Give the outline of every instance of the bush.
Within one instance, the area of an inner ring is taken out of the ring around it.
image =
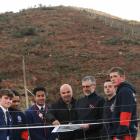
[[[117,37],[113,37],[109,39],[103,41],[104,44],[111,45],[116,45],[121,44],[121,39]]]
[[[130,75],[136,78],[140,78],[140,72],[134,72],[130,73]]]
[[[112,37],[112,38],[105,40],[101,43],[103,43],[107,45],[118,45],[125,44],[130,45],[128,44],[135,45],[140,45],[140,40],[135,39],[123,38],[122,39],[117,37]]]
[[[140,40],[130,39],[122,39],[122,42],[126,44],[139,45],[140,45]]]
[[[9,19],[7,15],[1,14],[0,16],[0,20],[1,22],[5,22],[6,20],[6,22],[10,20]]]
[[[31,36],[36,35],[36,28],[34,27],[29,26],[27,27],[23,27],[19,29],[14,30],[12,34],[14,37],[18,37]]]

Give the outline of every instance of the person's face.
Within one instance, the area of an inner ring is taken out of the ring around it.
[[[115,88],[112,82],[110,81],[106,82],[104,84],[104,91],[105,95],[109,96],[113,96],[115,93]]]
[[[44,105],[46,100],[46,96],[44,91],[37,91],[35,96],[35,100],[36,104],[41,105],[39,106],[43,106]]]
[[[1,106],[2,106],[6,109],[7,109],[11,106],[12,102],[12,98],[6,95],[5,95],[0,98],[0,102]]]
[[[20,97],[18,96],[14,96],[12,99],[12,103],[11,107],[15,109],[18,109],[20,105]]]
[[[70,103],[72,99],[73,93],[72,94],[72,89],[68,86],[64,86],[60,91],[60,95],[62,99],[65,103]]]
[[[116,87],[122,82],[125,80],[125,76],[120,75],[118,72],[114,72],[110,73],[110,79],[114,86]]]
[[[89,95],[95,91],[96,85],[97,84],[94,84],[90,81],[83,81],[82,84],[83,91],[84,95],[88,96]]]

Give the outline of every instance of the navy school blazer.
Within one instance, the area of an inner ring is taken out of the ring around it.
[[[3,128],[7,127],[11,127],[12,125],[12,118],[11,117],[7,118],[9,119],[9,125],[6,124],[4,113],[2,109],[1,108],[0,106],[0,128],[5,127]],[[5,130],[0,130],[0,140],[7,140],[7,133],[9,133],[10,140],[14,140],[12,138],[12,130],[8,129],[10,130],[6,129],[3,129]]]
[[[25,113],[28,125],[29,126],[41,126],[46,125],[46,124],[42,118],[40,116],[40,112],[37,106],[35,105],[31,106],[28,110],[27,109]],[[51,129],[49,128],[32,128],[34,129],[29,129],[30,140],[53,140],[52,136],[51,135]],[[45,110],[47,113],[47,109],[48,109],[46,105]]]

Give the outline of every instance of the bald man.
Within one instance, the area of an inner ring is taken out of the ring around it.
[[[67,124],[75,123],[77,118],[77,115],[75,109],[75,104],[76,100],[73,97],[73,92],[72,87],[68,84],[63,84],[60,88],[60,97],[53,105],[52,103],[51,109],[51,113],[53,117],[51,120],[52,120],[52,124],[54,125]],[[76,139],[73,137],[75,137],[74,132],[66,132],[64,133],[58,133],[58,136],[59,140],[72,140]]]

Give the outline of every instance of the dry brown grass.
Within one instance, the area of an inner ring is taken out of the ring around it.
[[[118,66],[122,67],[126,70],[127,74],[128,81],[131,81],[136,87],[139,94],[140,88],[139,84],[140,82],[140,72],[139,74],[140,66],[140,49],[139,45],[135,45],[130,42],[121,42],[115,39],[118,38],[127,38],[126,34],[125,34],[120,31],[105,25],[104,23],[98,20],[98,18],[92,18],[91,14],[84,11],[75,10],[67,7],[55,7],[50,9],[45,8],[39,9],[35,9],[25,10],[19,13],[4,15],[0,16],[0,78],[5,79],[10,79],[12,84],[18,90],[23,90],[22,55],[25,54],[27,59],[25,60],[26,66],[26,70],[27,84],[29,91],[38,84],[45,85],[48,91],[50,100],[55,100],[59,94],[58,94],[60,85],[64,83],[68,83],[72,85],[76,96],[81,93],[81,78],[86,75],[92,75],[96,76],[97,82],[97,89],[99,92],[103,92],[103,83],[106,78],[106,72],[113,66]],[[103,43],[108,40],[107,44]]]

